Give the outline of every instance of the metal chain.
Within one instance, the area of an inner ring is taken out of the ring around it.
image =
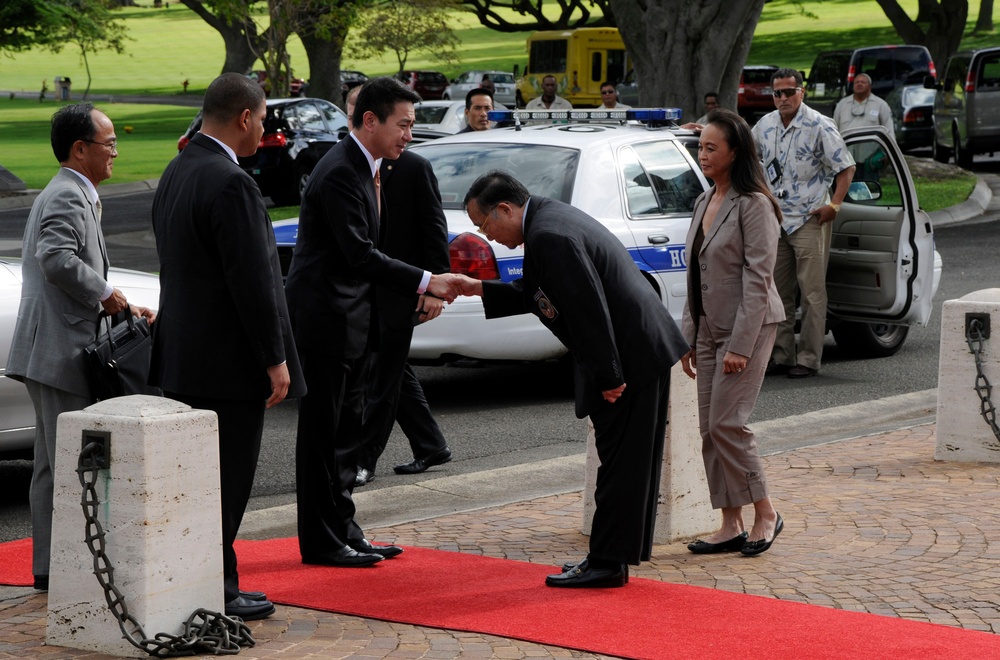
[[[998,441],[1000,441],[1000,428],[997,423],[996,414],[996,408],[991,400],[992,386],[983,369],[984,363],[982,355],[984,340],[982,330],[983,326],[980,320],[973,318],[969,322],[966,338],[969,347],[975,358],[977,373],[976,383],[974,388],[981,401],[981,415],[992,430]]]
[[[124,637],[135,647],[155,657],[179,657],[199,654],[230,655],[238,654],[241,646],[255,646],[255,641],[249,629],[241,619],[205,609],[198,609],[185,621],[183,635],[159,633],[153,639],[147,638],[141,625],[129,612],[125,599],[114,583],[114,569],[106,553],[105,538],[106,533],[97,517],[99,502],[95,485],[99,468],[97,459],[98,443],[92,441],[84,447],[79,458],[77,472],[83,489],[81,503],[86,521],[86,542],[94,558],[94,573],[103,589],[108,606],[118,622]]]

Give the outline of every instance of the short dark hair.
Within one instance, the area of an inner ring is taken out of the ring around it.
[[[610,81],[603,81],[598,89],[603,90],[605,87],[610,86],[616,89],[616,84]]]
[[[463,209],[467,209],[469,203],[475,199],[480,210],[489,209],[502,202],[507,202],[522,206],[528,201],[530,194],[526,187],[507,171],[501,170],[493,170],[482,175],[475,180],[466,195],[463,202]]]
[[[204,118],[216,122],[227,122],[238,117],[245,110],[255,111],[266,99],[263,89],[257,82],[244,75],[233,73],[223,73],[210,83],[205,93],[202,110]]]
[[[716,92],[708,92],[704,94],[703,99],[705,101],[707,101],[710,97],[715,98],[716,102],[719,102],[719,94]]]
[[[62,163],[68,160],[72,146],[77,140],[92,140],[96,132],[96,128],[93,120],[92,113],[95,109],[91,102],[81,102],[75,104],[64,106],[54,113],[51,120],[51,128],[50,139],[54,154],[58,162]]]
[[[484,88],[476,88],[469,91],[466,96],[465,103],[465,109],[468,110],[472,108],[472,100],[474,96],[485,95],[490,97],[492,103],[494,96],[493,92]]]
[[[373,112],[379,122],[384,124],[395,109],[396,103],[408,101],[412,103],[417,103],[421,101],[421,97],[415,92],[406,87],[399,81],[394,78],[382,76],[370,79],[363,84],[355,104],[355,109],[352,119],[353,128],[360,128],[363,124],[363,118],[366,112]]]
[[[801,87],[803,83],[802,75],[800,71],[790,68],[780,68],[772,74],[771,79],[772,86],[776,79],[793,77],[795,79],[797,87]]]

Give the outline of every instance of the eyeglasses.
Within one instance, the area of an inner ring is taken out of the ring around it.
[[[488,213],[484,214],[485,219],[481,225],[477,228],[477,232],[485,236],[489,237],[486,227],[489,221],[493,216],[497,209],[497,206],[494,206]]]
[[[792,87],[794,88],[775,89],[772,91],[774,98],[779,98],[783,96],[786,98],[790,98],[803,88],[800,87]]]
[[[602,90],[601,93],[603,95],[614,94],[615,92],[614,88],[609,90]]]
[[[81,140],[87,143],[99,145],[109,148],[113,151],[117,151],[117,145],[118,143],[116,139],[106,143],[93,140],[85,139]]]

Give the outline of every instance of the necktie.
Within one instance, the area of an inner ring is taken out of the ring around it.
[[[381,197],[380,174],[380,170],[376,170],[375,174],[374,179],[376,194],[378,215],[381,219]]]
[[[100,225],[102,218],[102,212],[103,208],[100,199],[98,199],[95,204],[97,215],[97,220]]]

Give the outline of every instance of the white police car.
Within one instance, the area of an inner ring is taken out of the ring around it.
[[[516,280],[521,274],[522,252],[485,240],[462,210],[462,200],[475,178],[492,169],[504,169],[515,175],[532,193],[571,203],[599,220],[620,240],[675,319],[679,320],[686,300],[685,241],[695,199],[709,185],[691,154],[698,136],[671,126],[680,111],[512,111],[490,114],[493,121],[520,121],[524,126],[455,135],[410,147],[432,163],[439,185],[448,222],[452,270],[482,279]],[[909,171],[894,141],[881,128],[845,133],[845,138],[860,163],[853,187],[836,220],[828,274],[830,326],[840,347],[858,356],[892,355],[904,342],[909,325],[927,323],[942,264],[934,249],[930,219],[919,209]],[[542,360],[563,356],[567,349],[531,315],[486,320],[479,297],[459,297],[439,318],[415,328],[410,352],[412,361],[437,362],[463,358],[494,360]],[[294,244],[295,222],[275,223],[281,250]]]

